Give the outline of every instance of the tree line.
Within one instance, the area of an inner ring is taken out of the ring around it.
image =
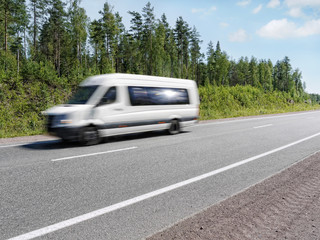
[[[38,80],[33,73],[36,69],[53,74],[50,84],[54,85],[60,79],[66,79],[75,85],[86,76],[113,72],[152,75],[169,77],[193,79],[200,85],[226,86],[249,85],[262,89],[266,92],[277,90],[287,92],[293,97],[301,98],[305,97],[305,85],[302,81],[302,74],[299,69],[293,69],[287,56],[273,64],[270,60],[259,60],[254,57],[242,57],[238,60],[230,59],[226,52],[221,50],[220,43],[209,42],[206,53],[202,53],[200,47],[202,41],[196,27],[191,27],[182,17],[178,17],[174,26],[170,26],[164,13],[158,20],[154,13],[154,7],[148,2],[140,12],[128,11],[131,16],[130,26],[127,30],[119,13],[114,11],[114,7],[107,2],[99,12],[99,19],[89,20],[85,10],[80,5],[80,0],[71,0],[66,2],[59,0],[30,0],[28,6],[25,0],[0,0],[0,81],[9,81],[13,77],[23,78],[25,82]]]

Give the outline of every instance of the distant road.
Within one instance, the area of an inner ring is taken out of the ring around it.
[[[178,135],[170,136],[159,133],[151,133],[112,138],[109,142],[89,147],[80,147],[72,144],[64,145],[59,140],[0,144],[0,239],[62,239],[142,239],[239,192],[273,175],[312,154],[320,149],[320,111],[291,114],[273,115],[240,119],[203,122]]]

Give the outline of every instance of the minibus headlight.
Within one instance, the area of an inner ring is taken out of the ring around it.
[[[64,119],[60,120],[60,123],[63,124],[71,124],[72,122],[72,120],[70,119]]]

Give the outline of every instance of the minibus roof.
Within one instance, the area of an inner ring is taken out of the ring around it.
[[[123,85],[135,83],[140,84],[148,83],[152,85],[157,85],[156,83],[162,84],[166,84],[190,86],[190,85],[195,86],[195,81],[191,80],[172,78],[153,76],[140,75],[130,74],[114,73],[112,74],[108,74],[98,75],[90,77],[85,80],[80,84],[81,86],[92,85],[102,85],[119,84],[123,84]]]

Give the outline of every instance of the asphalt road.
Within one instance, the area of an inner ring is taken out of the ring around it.
[[[316,152],[320,150],[320,111],[294,114],[289,114],[222,121],[205,122],[187,129],[179,135],[169,136],[160,132],[134,135],[112,138],[108,142],[88,147],[81,147],[71,144],[64,145],[58,140],[13,144],[0,144],[0,239],[85,239],[142,239],[239,192],[250,187]]]

